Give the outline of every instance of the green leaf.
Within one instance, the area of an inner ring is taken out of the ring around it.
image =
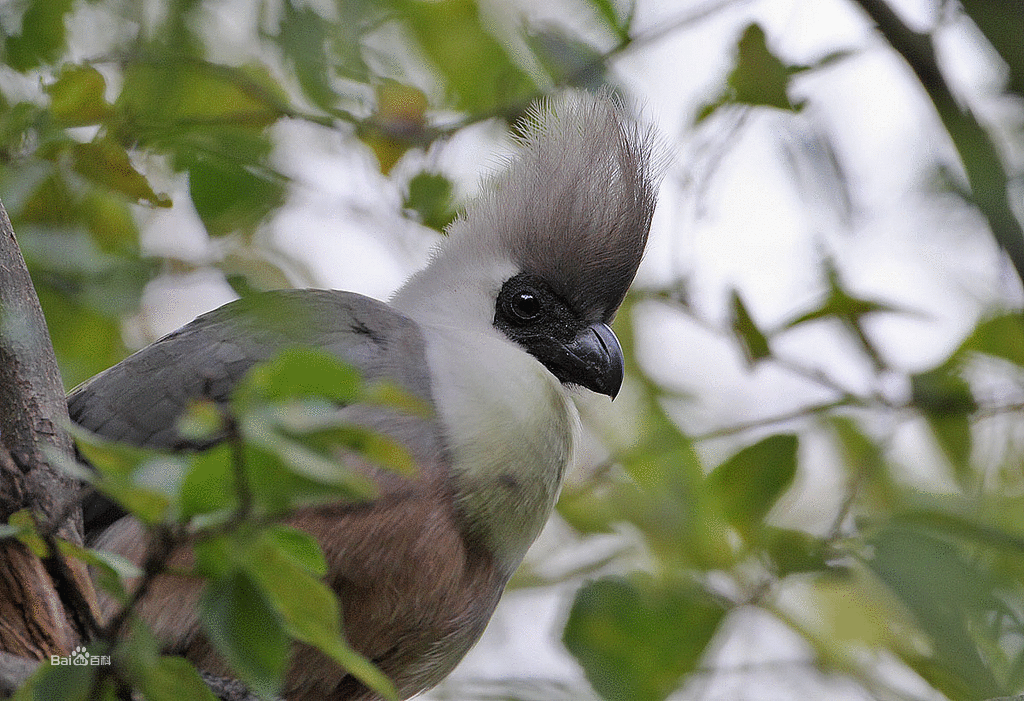
[[[323,350],[310,348],[294,348],[285,350],[272,359],[253,368],[240,383],[234,394],[233,402],[242,412],[260,402],[271,402],[304,398],[321,398],[342,406],[358,402],[362,395],[363,382],[359,371],[333,354]],[[261,298],[253,301],[253,311],[267,318],[268,323],[276,322],[278,315],[290,313],[288,306],[284,305],[279,308],[274,304],[274,298]],[[309,319],[312,324],[317,320]]]
[[[30,0],[21,18],[21,34],[5,36],[3,62],[15,70],[24,72],[41,65],[57,61],[65,49],[65,16],[72,10],[73,0]]]
[[[147,701],[216,701],[215,697],[192,664],[181,657],[163,656],[158,658],[155,664],[144,668],[132,678],[134,682]]]
[[[625,20],[619,17],[618,5],[610,0],[588,0],[589,4],[593,7],[597,15],[614,34],[621,43],[629,39],[629,27],[633,8],[631,2],[630,11]]]
[[[191,199],[208,233],[212,236],[223,236],[240,231],[249,233],[271,212],[283,202],[285,179],[261,163],[244,162],[245,153],[225,157],[218,153],[193,154],[188,160],[189,188]]]
[[[795,435],[784,434],[771,436],[742,450],[717,467],[707,478],[707,489],[718,496],[727,520],[744,536],[749,537],[758,529],[776,502],[789,487],[796,475],[798,439]]]
[[[273,605],[265,596],[262,588],[245,572],[236,570],[222,578],[209,581],[200,600],[201,619],[207,635],[214,647],[238,676],[256,694],[264,698],[271,698],[278,694],[283,683],[289,656],[289,640],[282,622]]]
[[[1012,312],[985,320],[979,323],[970,336],[966,339],[957,352],[958,354],[968,351],[981,353],[1006,360],[1020,367],[1024,367],[1024,315],[1019,312]]]
[[[135,258],[139,257],[139,230],[131,211],[129,202],[115,192],[95,188],[85,196],[82,202],[82,211],[93,240],[102,252],[109,254],[118,254]],[[133,270],[147,270],[133,260],[134,264],[129,267]],[[169,205],[170,201],[162,193],[159,197]],[[123,258],[117,262],[123,264]]]
[[[124,581],[142,576],[143,572],[137,565],[126,558],[115,553],[99,550],[82,548],[78,546],[72,546],[61,541],[62,548],[67,545],[71,548],[69,552],[89,565],[92,579],[95,584],[121,604],[127,603],[129,597],[124,586]]]
[[[724,610],[701,593],[693,591],[685,585],[674,586],[639,577],[629,579],[607,578],[586,584],[577,592],[563,635],[564,644],[579,662],[592,686],[603,698],[612,701],[661,701],[677,689],[684,675],[694,670],[724,616]]]
[[[422,144],[428,139],[426,114],[429,104],[426,95],[418,88],[391,80],[381,80],[376,87],[376,106],[372,119],[361,123],[358,132],[360,140],[374,152],[383,174],[388,175],[394,166],[409,149]]]
[[[196,516],[234,508],[238,502],[232,466],[232,448],[227,442],[193,455],[189,458],[190,467],[182,483],[180,492],[179,517],[186,521]]]
[[[771,356],[768,340],[762,331],[758,328],[737,291],[733,290],[731,294],[732,328],[740,343],[749,366],[753,367],[759,361]]]
[[[912,403],[922,411],[935,414],[963,415],[973,413],[978,407],[968,384],[964,379],[955,374],[946,365],[933,370],[912,375],[910,379]]]
[[[113,700],[114,696],[109,694],[112,687],[112,681],[108,680],[99,695],[94,696],[89,693],[96,675],[102,667],[96,665],[79,665],[63,664],[53,667],[47,660],[39,670],[19,692],[15,698],[19,701],[90,701],[94,699]]]
[[[41,559],[48,556],[49,550],[43,537],[37,532],[36,525],[31,513],[28,509],[22,509],[12,514],[9,518],[9,527],[14,529],[12,535],[34,554]]]
[[[415,212],[420,222],[427,226],[442,232],[456,216],[453,206],[453,184],[444,174],[422,171],[410,180],[407,194],[403,203],[405,209]]]
[[[1016,0],[1003,0],[995,2],[991,0],[961,0],[962,9],[968,14],[1009,68],[1008,89],[1024,99],[1024,45],[1021,28],[1024,27],[1024,5]]]
[[[124,344],[120,323],[80,304],[55,290],[36,278],[36,287],[49,330],[63,378],[68,388],[74,387],[123,359],[127,354]]]
[[[743,104],[772,107],[785,110],[794,111],[798,108],[788,98],[787,92],[791,70],[771,52],[767,45],[765,31],[756,23],[747,27],[737,44],[738,52],[736,63],[727,80],[735,101]]]
[[[109,139],[103,138],[92,142],[75,144],[71,150],[75,171],[103,187],[120,193],[133,202],[144,202],[161,207],[170,207],[172,203],[166,195],[157,195],[152,189],[145,177],[134,168],[124,148]]]
[[[923,414],[940,447],[949,460],[961,484],[966,486],[966,481],[970,476],[970,462],[972,439],[970,416],[978,407],[966,381],[952,372],[948,367],[944,366],[933,370],[911,376],[912,402]]]
[[[873,556],[867,561],[872,570],[904,603],[928,637],[934,653],[921,659],[908,659],[912,667],[939,690],[951,698],[989,698],[1005,692],[996,681],[990,668],[980,654],[978,635],[989,628],[987,623],[1002,607],[995,594],[993,584],[985,571],[979,568],[977,560],[971,562],[949,541],[911,527],[891,526],[882,529],[870,539]]]
[[[299,641],[315,646],[367,685],[392,699],[398,697],[391,682],[367,660],[350,648],[342,637],[341,615],[335,594],[308,571],[309,559],[307,553],[295,558],[293,549],[297,542],[293,535],[284,537],[288,540],[283,548],[280,534],[270,537],[260,537],[248,553],[246,568],[263,589],[271,605],[281,618],[288,633]]]
[[[865,501],[873,501],[873,507],[884,512],[894,508],[902,498],[892,476],[881,447],[863,432],[853,420],[842,416],[831,416],[827,421],[836,438],[840,455],[853,483],[860,485],[859,490],[865,497]]]
[[[417,0],[398,0],[395,5],[416,40],[437,71],[444,79],[450,94],[450,103],[454,108],[470,112],[482,112],[526,102],[538,89],[532,79],[512,61],[504,46],[484,27],[477,4],[474,0],[441,0],[437,2],[421,2]]]
[[[607,75],[607,58],[604,52],[556,28],[541,28],[531,32],[525,37],[528,45],[554,84],[567,84],[590,90],[598,90],[610,82]]]
[[[101,73],[91,66],[83,65],[70,65],[62,68],[57,81],[45,88],[51,99],[50,108],[53,118],[63,126],[73,127],[101,123],[113,115],[113,107],[105,99],[106,82]]]
[[[331,73],[324,69],[331,64],[326,51],[330,36],[340,28],[328,22],[311,7],[295,8],[296,3],[290,1],[283,3],[283,12],[275,42],[292,66],[304,94],[317,106],[328,111],[332,111],[338,98],[331,83]]]
[[[778,576],[783,577],[792,574],[827,571],[833,569],[827,562],[829,545],[820,538],[802,531],[769,527],[764,529],[759,542],[771,558]]]
[[[85,470],[74,464],[65,465],[64,469],[90,483],[95,488],[115,501],[143,522],[154,523],[163,521],[170,513],[171,501],[177,490],[177,481],[185,474],[185,466],[179,459],[154,451],[106,440],[77,427],[71,427],[77,449],[88,462],[95,468],[96,472]]]
[[[262,535],[268,541],[267,545],[309,574],[319,578],[327,575],[327,564],[323,554],[315,538],[306,532],[295,528],[283,525],[276,525],[267,529]]]
[[[250,413],[240,420],[240,430],[246,442],[274,456],[288,470],[302,477],[337,489],[341,495],[356,499],[374,494],[373,484],[366,476],[355,471],[342,460],[343,454],[330,450],[318,450],[299,438],[292,437],[287,430],[289,423],[304,422],[322,412],[299,405],[291,405]]]
[[[121,481],[101,479],[93,484],[98,490],[109,497],[134,516],[145,523],[154,524],[164,521],[170,512],[170,500],[166,495],[155,490],[137,486]]]
[[[845,289],[833,261],[825,260],[825,270],[828,287],[827,297],[821,306],[816,309],[806,313],[787,323],[785,328],[789,328],[812,321],[828,318],[836,318],[852,333],[864,352],[872,361],[876,368],[882,369],[886,366],[863,328],[863,318],[868,315],[883,312],[896,312],[901,310],[891,305],[857,297],[848,293]]]
[[[132,61],[125,66],[123,86],[115,105],[145,140],[153,138],[162,142],[184,128],[190,129],[196,126],[233,126],[261,130],[287,113],[287,99],[285,93],[265,67],[259,65],[229,66],[166,55],[158,59]]]

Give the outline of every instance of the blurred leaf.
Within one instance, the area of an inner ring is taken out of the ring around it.
[[[978,407],[967,382],[944,367],[916,374],[910,376],[912,403],[918,408],[927,413],[965,415],[976,411]]]
[[[529,46],[553,82],[558,85],[566,84],[589,90],[597,90],[607,83],[607,68],[605,54],[589,44],[567,35],[558,28],[543,28],[532,32],[525,37]]]
[[[70,389],[119,361],[127,355],[119,323],[53,291],[51,287],[41,282],[43,275],[36,275],[36,287],[44,313],[66,388]]]
[[[798,111],[803,104],[790,102],[787,92],[791,76],[801,68],[785,64],[771,52],[767,45],[765,31],[756,23],[747,26],[737,43],[737,53],[733,68],[727,78],[727,89],[716,101],[703,107],[698,113],[697,122],[701,122],[725,104],[738,104],[761,107],[769,107],[790,111]]]
[[[436,2],[422,2],[418,0],[396,0],[395,6],[438,73],[444,78],[450,94],[449,101],[453,108],[473,113],[484,112],[524,102],[535,94],[536,86],[533,80],[511,60],[507,51],[484,26],[475,0],[440,0]]]
[[[4,30],[0,35],[6,34],[2,61],[15,70],[23,72],[44,64],[57,62],[65,48],[65,16],[72,10],[73,0],[30,0],[21,18],[21,34],[8,34],[5,27],[0,26]]]
[[[728,530],[719,505],[705,487],[705,469],[692,441],[676,425],[666,410],[662,390],[647,378],[636,365],[634,349],[633,301],[628,295],[617,315],[615,329],[624,350],[628,375],[642,382],[641,404],[636,414],[640,433],[637,445],[620,456],[622,465],[631,481],[609,480],[611,487],[603,497],[615,521],[627,521],[640,530],[653,553],[669,567],[692,566],[707,569],[725,568],[733,564],[734,558]]]
[[[748,364],[751,368],[759,361],[771,356],[768,340],[761,330],[757,327],[738,292],[734,289],[731,294],[732,330],[737,337],[744,352]]]
[[[58,699],[62,701],[93,701],[98,698],[104,701],[113,701],[116,697],[112,694],[113,680],[108,680],[97,694],[91,694],[95,676],[101,667],[97,665],[77,665],[65,664],[54,666],[45,660],[37,672],[18,691],[14,698],[18,701],[49,701]]]
[[[273,211],[284,201],[285,179],[258,160],[258,154],[244,151],[219,153],[212,150],[194,150],[185,146],[175,164],[188,170],[189,178],[189,192],[194,206],[209,234],[216,237],[238,232],[250,233]],[[222,145],[228,147],[239,140],[231,138]]]
[[[332,503],[364,501],[376,495],[376,488],[372,482],[336,456],[323,454],[306,446],[299,440],[290,440],[278,434],[266,440],[269,446],[247,445],[244,458],[251,489],[256,503],[264,513],[279,514],[301,505],[312,503]]]
[[[297,8],[295,2],[289,0],[283,3],[283,12],[275,42],[282,51],[285,58],[290,61],[304,93],[316,106],[328,111],[333,110],[337,96],[331,84],[330,74],[326,67],[330,65],[326,52],[330,32],[337,29],[310,7]]]
[[[156,523],[166,519],[171,505],[171,499],[164,489],[158,485],[147,483],[146,475],[157,475],[161,481],[183,469],[174,458],[149,450],[107,440],[79,428],[72,428],[77,449],[96,472],[80,469],[77,476],[88,481],[100,492],[108,496],[145,523]]]
[[[300,476],[337,489],[340,496],[357,499],[367,497],[374,493],[372,482],[345,462],[339,449],[347,448],[368,458],[367,453],[376,452],[375,457],[388,458],[391,454],[385,449],[377,450],[374,437],[380,435],[368,430],[355,427],[338,427],[339,420],[320,406],[293,404],[249,413],[240,419],[240,431],[247,443],[272,455],[288,470]],[[327,439],[316,445],[314,441],[303,440],[307,435],[316,440],[321,429],[313,428],[317,424],[323,426],[323,431],[330,431]],[[396,458],[396,463],[386,465],[396,469],[405,468],[408,463],[398,464],[401,458]]]
[[[315,577],[324,577],[327,573],[327,564],[323,554],[315,538],[306,532],[295,528],[283,525],[276,525],[263,532],[262,537],[268,540],[267,547],[272,547],[273,551],[280,556],[284,557],[307,573]]]
[[[403,203],[403,208],[416,213],[420,222],[429,227],[442,232],[451,222],[456,215],[453,205],[453,184],[444,174],[421,171],[410,180],[407,194]]]
[[[970,461],[972,442],[970,415],[978,408],[967,382],[945,368],[940,368],[911,376],[911,395],[914,406],[921,410],[940,447],[950,461],[961,484],[965,486],[971,474]]]
[[[133,676],[133,680],[147,701],[217,701],[215,697],[192,664],[182,657],[160,656],[153,665],[145,668],[142,672]]]
[[[957,354],[969,351],[981,353],[1006,360],[1024,368],[1024,315],[1015,311],[981,321],[960,347]]]
[[[265,128],[290,112],[284,92],[263,66],[232,67],[178,58],[131,62],[124,68],[124,84],[115,106],[123,113],[122,139],[172,155],[172,167],[188,172],[190,197],[210,235],[219,236],[234,232],[249,233],[283,201],[286,179],[267,165],[271,144]]]
[[[695,668],[724,616],[724,610],[701,593],[692,591],[685,586],[673,586],[637,576],[630,579],[608,578],[586,584],[577,593],[564,631],[563,642],[582,666],[589,681],[602,697],[611,701],[659,701],[666,698],[680,685],[682,677]]]
[[[362,376],[354,367],[341,361],[337,356],[324,350],[307,348],[285,349],[274,358],[253,368],[234,390],[233,401],[235,407],[243,412],[258,402],[271,402],[304,398],[321,398],[341,406],[354,403],[360,399],[363,388]],[[279,311],[286,312],[287,305],[277,309],[274,304],[275,298],[268,297],[254,300],[255,310],[272,321]]]
[[[109,192],[96,188],[85,196],[82,206],[84,216],[93,240],[103,253],[128,255],[134,258],[139,255],[138,238],[139,231],[126,199]],[[170,205],[170,199],[164,199],[159,206]],[[132,268],[137,270],[146,268],[135,263]],[[167,198],[164,194],[158,198]]]
[[[125,150],[109,139],[100,139],[92,142],[75,144],[71,150],[73,155],[75,171],[104,187],[122,194],[130,200],[136,202],[143,202],[162,207],[171,207],[171,200],[165,195],[158,195],[153,191],[145,177],[134,168]]]
[[[361,681],[391,699],[398,698],[390,681],[367,660],[349,647],[342,637],[341,626],[341,614],[334,594],[309,571],[310,560],[309,541],[301,544],[302,553],[297,559],[294,552],[300,541],[280,529],[275,537],[259,537],[247,554],[245,567],[266,594],[270,603],[281,618],[287,632],[297,640],[317,647]]]
[[[201,445],[211,444],[218,439],[222,438],[226,430],[226,419],[224,411],[215,401],[205,399],[190,402],[185,409],[184,413],[178,418],[176,428],[181,437],[186,439],[191,443]]]
[[[797,108],[788,98],[787,91],[791,70],[771,52],[767,45],[765,31],[757,24],[751,24],[746,28],[737,45],[738,51],[737,61],[727,80],[736,101],[744,104],[774,107],[785,110],[796,110]]]
[[[759,543],[771,557],[778,575],[782,577],[797,573],[820,572],[832,569],[827,561],[829,544],[822,539],[805,532],[796,530],[767,527],[760,534]]]
[[[620,18],[617,4],[611,0],[588,0],[588,2],[595,11],[598,16],[615,35],[619,42],[626,42],[629,38],[629,27],[633,11],[633,3],[629,2],[629,13],[625,19]]]
[[[119,604],[126,604],[129,597],[124,585],[124,580],[142,576],[142,570],[132,562],[121,556],[111,552],[93,549],[86,549],[79,546],[74,546],[73,554],[89,565],[91,578],[98,588],[113,598]]]
[[[826,318],[836,318],[852,333],[866,355],[870,358],[877,369],[885,368],[885,364],[867,335],[863,327],[863,318],[868,315],[880,312],[896,312],[901,310],[893,306],[857,297],[848,293],[843,286],[833,261],[825,260],[825,269],[828,288],[827,296],[823,304],[813,311],[806,313],[787,323],[785,328],[791,328],[801,324]]]
[[[182,130],[203,126],[230,126],[262,129],[288,113],[286,94],[266,68],[258,64],[234,67],[167,55],[161,55],[148,60],[144,57],[128,63],[124,70],[124,82],[116,104],[126,120],[125,126],[143,138],[143,145],[153,142],[165,144],[167,139],[174,139]]]
[[[613,502],[612,490],[607,484],[585,484],[581,486],[568,485],[560,494],[557,504],[558,514],[576,531],[583,534],[610,533],[615,531],[612,526],[622,515],[619,506]]]
[[[905,604],[929,638],[934,654],[928,657],[906,660],[922,676],[951,698],[988,698],[1004,692],[981,656],[974,635],[986,629],[983,622],[1001,607],[986,573],[968,560],[949,542],[914,528],[892,526],[880,530],[870,540],[873,554],[868,563],[872,570]]]
[[[1009,67],[1008,88],[1020,97],[1024,97],[1024,33],[1024,5],[1018,0],[961,0],[960,5],[978,27]]]
[[[289,641],[283,625],[271,603],[249,573],[236,570],[226,576],[208,582],[200,601],[201,621],[213,646],[250,690],[264,698],[275,697],[282,685],[289,655]]]
[[[18,102],[12,106],[7,104],[0,92],[0,114],[4,115],[0,122],[0,164],[25,158],[42,142],[46,143],[56,130],[55,126],[49,122],[45,110],[37,105],[26,101]],[[16,209],[9,198],[5,198],[5,205],[12,217],[16,215]],[[19,176],[28,176],[24,169],[20,169]],[[40,131],[46,131],[46,134],[40,135]],[[4,173],[0,168],[0,176]]]
[[[112,107],[105,98],[106,82],[101,73],[91,66],[85,65],[69,65],[62,68],[56,81],[45,88],[51,99],[50,108],[53,118],[64,126],[73,127],[100,123],[112,116],[114,112]]]
[[[383,174],[388,175],[394,166],[411,147],[426,143],[426,111],[429,107],[426,96],[417,88],[391,80],[383,80],[376,87],[376,107],[372,120],[359,125],[359,138],[374,152]]]
[[[46,558],[49,554],[49,550],[44,539],[37,531],[35,522],[31,513],[28,509],[22,509],[10,515],[8,523],[14,530],[12,535],[35,555],[40,558]]]
[[[726,518],[742,534],[748,538],[757,530],[776,502],[789,487],[796,475],[798,439],[796,435],[774,435],[742,450],[716,468],[707,478],[707,488],[720,499]]]
[[[231,452],[232,448],[229,444],[223,443],[189,457],[190,468],[181,485],[179,518],[186,521],[198,515],[235,508],[237,502]]]
[[[851,484],[857,485],[859,493],[865,496],[873,511],[886,512],[896,507],[902,498],[894,482],[888,465],[881,447],[861,430],[859,426],[850,418],[841,416],[833,416],[828,418],[828,424],[836,437],[840,454],[850,477]]]

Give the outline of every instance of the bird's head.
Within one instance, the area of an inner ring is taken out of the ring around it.
[[[518,153],[450,228],[448,237],[429,266],[415,277],[396,296],[394,303],[416,318],[444,319],[445,324],[489,325],[536,357],[563,384],[581,386],[614,398],[622,382],[623,360],[620,346],[609,325],[624,297],[643,256],[655,203],[656,185],[652,165],[652,133],[636,123],[613,97],[570,91],[539,104],[529,113],[518,137]]]

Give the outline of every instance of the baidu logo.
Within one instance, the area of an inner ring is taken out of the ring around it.
[[[106,655],[100,656],[90,655],[84,646],[77,646],[70,656],[65,656],[51,655],[50,663],[54,666],[70,665],[81,666],[85,666],[89,665],[94,666],[111,664],[110,656]]]

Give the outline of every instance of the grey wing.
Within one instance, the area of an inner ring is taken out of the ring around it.
[[[289,347],[310,347],[326,350],[358,368],[367,380],[388,378],[433,407],[422,333],[416,323],[379,301],[353,293],[322,290],[286,290],[261,294],[231,303],[202,316],[77,387],[67,396],[71,421],[105,438],[159,449],[176,450],[202,447],[179,435],[176,422],[191,402],[202,399],[226,402],[235,386],[250,368]],[[98,525],[110,515],[98,519],[88,511],[107,512],[109,504],[86,504],[86,520]],[[434,443],[434,435],[421,435],[416,440]]]

